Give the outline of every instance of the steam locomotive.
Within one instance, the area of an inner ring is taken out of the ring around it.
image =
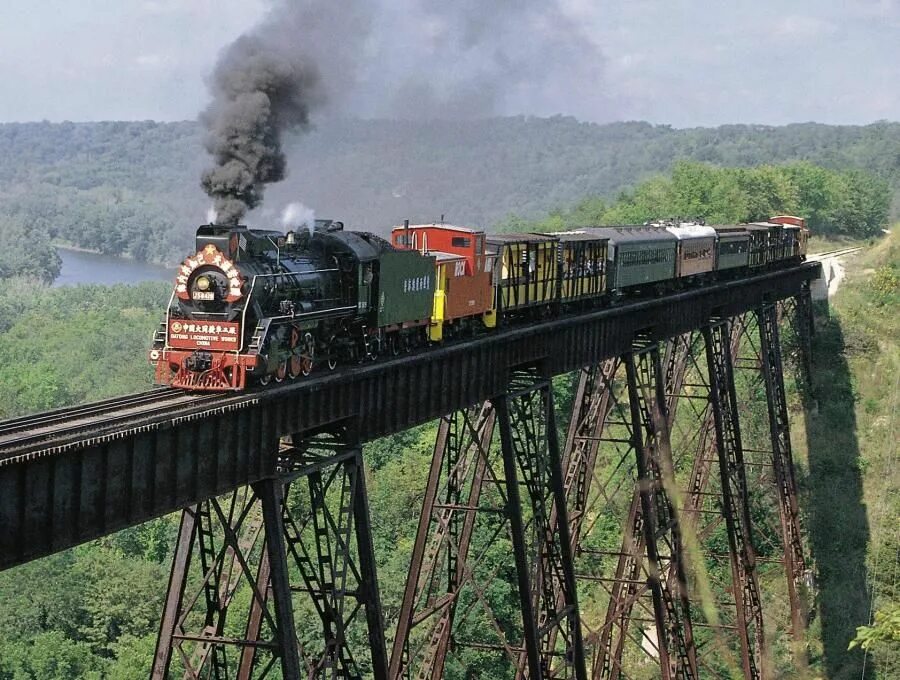
[[[150,357],[158,384],[199,391],[233,391],[307,376],[320,365],[333,371],[340,362],[359,363],[507,325],[565,313],[571,309],[615,304],[622,297],[663,293],[723,277],[747,276],[761,269],[785,266],[805,259],[808,231],[802,217],[778,216],[765,223],[719,226],[674,223],[629,227],[586,228],[555,234],[489,234],[475,229],[444,224],[405,225],[393,229],[390,242],[372,233],[348,231],[339,221],[319,220],[308,230],[283,232],[214,225],[201,226],[196,233],[196,252],[181,264],[164,321],[154,336]]]

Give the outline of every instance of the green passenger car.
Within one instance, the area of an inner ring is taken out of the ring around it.
[[[608,239],[607,272],[607,285],[610,290],[619,291],[633,287],[638,287],[675,279],[676,257],[678,239],[664,228],[647,226],[637,227],[587,228],[585,232]]]
[[[744,225],[722,225],[712,227],[717,231],[718,238],[716,268],[722,270],[747,267],[750,259],[750,234]]]
[[[397,250],[382,253],[379,258],[377,317],[377,327],[397,326],[404,323],[417,322],[429,319],[433,310],[435,286],[435,256],[422,255],[416,251],[407,251]]]

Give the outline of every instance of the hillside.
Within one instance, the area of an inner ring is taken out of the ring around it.
[[[403,218],[438,219],[442,213],[454,221],[488,226],[513,213],[528,219],[592,196],[609,198],[683,159],[737,167],[802,160],[835,169],[862,168],[889,181],[894,192],[894,214],[900,204],[900,123],[881,122],[866,126],[832,126],[808,123],[778,127],[737,125],[680,130],[638,122],[597,125],[560,117],[546,119],[518,117],[459,122],[326,121],[305,135],[290,140],[289,180],[272,188],[254,224],[275,220],[287,202],[300,200],[324,216],[341,217],[354,226],[382,230]],[[126,253],[141,259],[171,259],[183,253],[195,224],[204,220],[209,202],[199,189],[199,175],[207,160],[201,148],[201,131],[197,123],[111,122],[107,123],[41,123],[0,125],[0,232],[17,229],[109,253]]]
[[[897,402],[900,391],[900,347],[898,329],[900,305],[900,225],[895,225],[889,237],[844,262],[848,274],[829,306],[818,305],[813,351],[814,376],[811,387],[794,402],[795,413],[802,409],[804,418],[794,418],[793,438],[799,457],[804,527],[808,535],[817,582],[819,608],[811,629],[813,661],[830,680],[860,678],[866,665],[865,677],[900,678],[900,562],[896,559],[900,548],[897,519],[900,514],[900,470],[897,465]],[[847,650],[860,628],[874,617],[877,626],[861,632],[865,649]]]

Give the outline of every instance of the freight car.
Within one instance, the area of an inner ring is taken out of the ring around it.
[[[665,292],[703,284],[712,278],[748,276],[761,270],[798,262],[804,258],[809,234],[801,217],[778,216],[765,223],[717,226],[675,224],[634,227],[593,227],[555,234],[487,234],[479,230],[442,224],[406,225],[393,229],[390,242],[369,233],[345,231],[341,222],[317,219],[314,228],[286,233],[211,225],[197,229],[196,254],[187,258],[179,270],[164,322],[156,333],[150,353],[157,383],[191,390],[226,391],[307,375],[320,364],[332,370],[341,362],[361,362],[466,335],[586,308],[614,304],[621,297]]]

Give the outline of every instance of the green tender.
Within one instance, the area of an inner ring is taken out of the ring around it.
[[[423,256],[415,251],[396,251],[382,254],[379,259],[380,267],[377,312],[377,326],[382,327],[409,321],[418,321],[430,318],[432,314],[435,288],[435,258],[431,256]]]

